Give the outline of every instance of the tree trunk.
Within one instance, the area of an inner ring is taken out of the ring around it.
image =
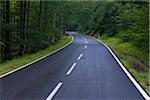
[[[0,23],[1,23],[0,26],[0,64],[2,61],[2,42],[1,44],[2,40],[2,28],[1,27],[3,19],[3,12],[4,11],[2,5],[3,6],[4,5],[3,2],[5,1],[0,1],[0,7],[2,7],[0,10],[1,13],[2,12],[1,14],[0,12]]]
[[[27,7],[27,17],[26,21],[27,19],[26,24],[26,41],[28,41],[29,29],[29,20],[30,8],[30,1],[28,0]],[[28,44],[26,44],[26,46],[25,50],[28,51]]]
[[[53,19],[53,33],[51,42],[54,43],[55,41],[55,35],[53,34],[56,34],[56,14],[55,9],[54,7],[53,14],[54,12]]]
[[[44,32],[46,33],[47,21],[47,3],[46,5],[47,1],[45,1],[45,9],[44,7],[45,11],[44,22]]]
[[[65,35],[64,32],[65,34],[64,29],[64,19],[61,15],[61,25],[62,35]]]
[[[21,55],[21,56],[25,54],[25,41],[26,37],[25,39],[26,27],[26,0],[24,1],[20,1],[20,28],[21,26],[20,31],[20,39],[21,41],[20,46],[19,55]]]
[[[27,33],[28,31],[29,24],[29,20],[30,8],[30,1],[28,0],[28,5],[27,10],[28,8],[27,15],[27,27],[26,25],[27,29]]]
[[[10,60],[11,59],[10,50],[10,33],[8,29],[6,29],[5,32],[4,39],[5,37],[4,42],[5,45],[4,50],[4,59],[6,60]],[[6,20],[7,26],[9,26],[10,18],[10,1],[8,0],[6,2]]]
[[[40,0],[40,4],[39,15],[39,30],[41,26],[41,15],[42,5],[42,1]]]

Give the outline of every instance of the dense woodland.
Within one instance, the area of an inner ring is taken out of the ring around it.
[[[9,60],[16,56],[22,56],[27,53],[33,53],[42,49],[43,49],[52,44],[60,38],[63,34],[65,30],[65,23],[64,25],[65,19],[65,12],[64,5],[61,4],[61,2],[50,2],[39,0],[41,1],[36,1],[24,0],[19,1],[11,0],[13,1],[6,0],[8,1],[1,1],[1,4],[0,9],[2,13],[1,14],[0,20],[1,24],[0,28],[1,32],[0,36],[1,56],[1,62],[6,61],[4,60]]]
[[[149,48],[148,42],[149,38],[149,2],[144,0],[140,1],[101,1],[103,0],[97,1],[47,1],[39,0],[35,1],[29,0],[18,1],[12,0],[0,1],[0,40],[0,44],[1,52],[0,50],[1,58],[1,62],[12,59],[14,57],[19,56],[23,56],[24,54],[28,54],[36,52],[45,48],[49,46],[55,42],[55,41],[59,40],[61,36],[63,36],[66,30],[78,31],[78,32],[92,35],[96,35],[101,36],[105,34],[110,37],[117,35],[121,38],[123,42],[129,42],[137,47],[145,50],[145,52],[148,52]]]
[[[124,42],[129,42],[138,47],[139,48],[143,49],[148,52],[149,48],[149,23],[149,2],[147,1],[142,0],[140,1],[134,1],[130,0],[132,1],[122,1],[108,2],[104,1],[86,2],[81,2],[81,6],[75,8],[79,8],[78,13],[78,19],[75,23],[78,31],[83,33],[90,34],[92,35],[97,34],[100,36],[105,34],[106,35],[110,37],[112,37],[116,35]],[[75,10],[74,13],[77,13]]]

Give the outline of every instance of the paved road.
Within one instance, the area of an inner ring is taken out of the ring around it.
[[[34,100],[49,99],[53,98],[55,100],[112,100],[143,100],[143,97],[141,95],[119,66],[108,50],[98,41],[88,36],[82,35],[73,34],[75,38],[72,44],[67,47],[59,52],[55,53],[55,54],[44,59],[28,67],[9,75],[5,77],[0,80],[1,86],[1,100]]]

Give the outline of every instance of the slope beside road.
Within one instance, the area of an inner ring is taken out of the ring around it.
[[[60,100],[79,100],[83,99],[88,100],[143,100],[143,97],[134,85],[120,67],[116,61],[110,53],[103,44],[92,38],[88,36],[75,34],[73,31],[74,39],[71,45],[56,53],[46,58],[23,69],[13,73],[5,77],[1,78],[0,82],[1,84],[1,96],[0,96],[2,100],[39,100],[44,99],[49,100],[53,99]]]
[[[20,56],[16,57],[9,61],[3,62],[5,63],[0,64],[0,78],[9,74],[13,72],[28,66],[29,65],[30,65],[40,60],[41,60],[46,57],[58,51],[71,43],[72,43],[73,39],[73,37],[69,36],[63,36],[65,37],[61,37],[59,40],[59,41],[56,42],[50,45],[50,46],[43,50],[41,50],[31,54],[27,54],[23,56]]]

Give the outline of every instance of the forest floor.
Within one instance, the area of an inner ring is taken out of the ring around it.
[[[102,38],[98,37],[98,39],[99,39],[109,46],[115,53],[119,58],[124,65],[125,65],[128,70],[136,79],[146,91],[149,95],[150,93],[150,88],[149,90],[150,85],[149,80],[149,53],[145,52],[145,51],[138,48],[134,46],[130,43],[126,42],[122,42],[120,38],[113,36],[115,37],[111,37],[111,38],[104,35],[104,36],[100,37]]]
[[[9,61],[3,62],[5,63],[0,64],[0,75],[1,75],[8,72],[20,67],[31,62],[40,58],[48,54],[49,54],[58,49],[69,43],[72,39],[72,37],[70,36],[66,36],[68,37],[63,37],[57,42],[51,45],[47,48],[45,49],[32,54],[27,54],[21,57],[22,56],[18,57],[17,57]]]

